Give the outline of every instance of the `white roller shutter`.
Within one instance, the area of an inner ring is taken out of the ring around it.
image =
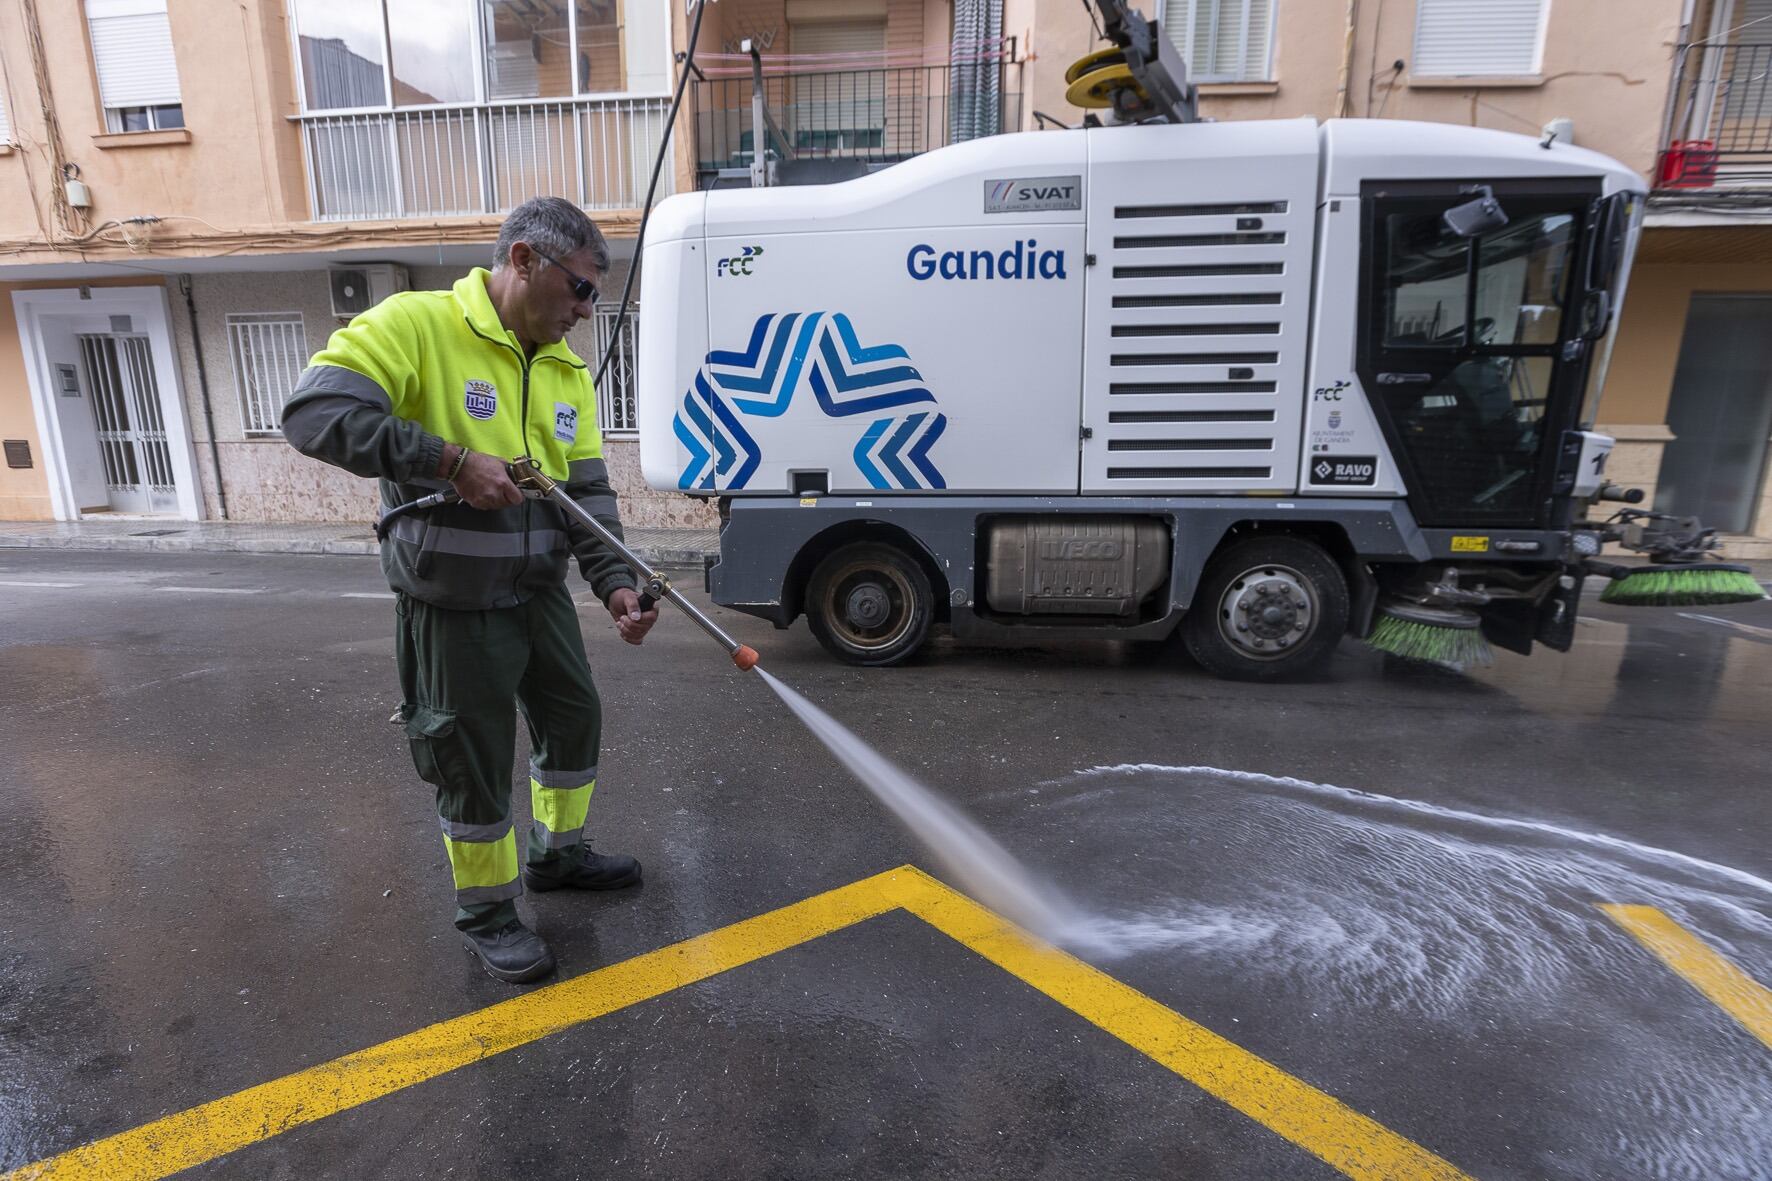
[[[6,107],[4,94],[0,94],[0,144],[6,144],[11,143],[12,139],[10,124]]]
[[[1190,82],[1263,81],[1271,79],[1271,54],[1274,0],[1164,0],[1160,27],[1177,49],[1188,67]]]
[[[808,67],[826,70],[877,68],[882,64],[886,43],[884,21],[831,21],[795,25],[791,27],[791,52],[795,55],[816,55],[859,54],[870,56],[825,62],[807,63]]]
[[[1550,0],[1419,0],[1412,72],[1414,76],[1531,76],[1540,71],[1543,36]]]
[[[175,104],[182,100],[166,9],[166,0],[85,0],[103,107],[113,108]]]

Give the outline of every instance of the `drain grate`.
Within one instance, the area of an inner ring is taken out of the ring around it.
[[[139,537],[156,537],[180,534],[185,531],[181,529],[159,529],[135,532],[129,535]]]

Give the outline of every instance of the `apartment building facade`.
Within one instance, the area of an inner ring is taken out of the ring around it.
[[[678,0],[250,0],[229,9],[196,0],[0,0],[0,62],[6,66],[0,186],[0,436],[30,446],[35,467],[0,469],[0,517],[72,518],[90,510],[222,515],[245,520],[366,519],[374,504],[359,482],[293,457],[269,429],[297,364],[349,310],[334,287],[443,286],[483,259],[502,210],[533,192],[562,192],[586,205],[615,238],[618,271],[631,256],[641,196],[693,11]],[[1729,533],[1732,554],[1771,557],[1772,268],[1772,0],[1148,0],[1200,85],[1202,115],[1221,120],[1308,116],[1430,120],[1555,136],[1617,157],[1645,176],[1647,225],[1597,420],[1620,440],[1614,477],[1650,489],[1658,509],[1699,515]],[[1100,44],[1081,0],[717,0],[706,9],[691,83],[660,192],[746,183],[759,159],[751,103],[753,68],[764,76],[765,157],[824,181],[862,173],[964,138],[1079,122],[1065,98],[1064,68]],[[166,455],[143,449],[172,482],[116,495],[111,387],[135,390],[147,372],[159,382]],[[640,485],[624,377],[606,379],[602,422],[631,518],[657,523],[705,523],[706,507]],[[122,33],[121,21],[165,22],[158,42]],[[572,341],[585,356],[601,353],[598,332],[587,324]]]
[[[443,287],[489,260],[502,213],[533,194],[563,194],[585,206],[611,236],[615,265],[604,287],[620,292],[674,81],[672,18],[683,6],[655,0],[296,0],[5,0],[0,7],[0,419],[9,464],[0,470],[0,518],[74,520],[98,514],[255,521],[367,521],[374,513],[373,485],[295,455],[277,433],[281,408],[308,357],[355,312],[394,289]],[[633,419],[630,349],[621,348],[602,387],[601,419],[618,441]],[[629,443],[612,445],[612,465],[645,514],[660,521],[701,506],[645,491]],[[584,357],[599,357],[613,317],[602,314],[575,330],[570,342]],[[689,182],[673,161],[659,180],[662,194]]]

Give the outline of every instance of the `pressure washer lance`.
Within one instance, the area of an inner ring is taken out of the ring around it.
[[[536,491],[558,503],[561,508],[585,526],[628,564],[646,585],[640,599],[641,611],[649,610],[658,599],[668,599],[726,649],[740,670],[750,670],[759,662],[759,655],[754,649],[735,640],[678,591],[663,574],[651,568],[619,539],[569,496],[559,484],[544,473],[532,457],[520,457],[509,465],[510,477],[519,487]]]

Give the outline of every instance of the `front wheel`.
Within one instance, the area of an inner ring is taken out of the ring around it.
[[[887,666],[906,660],[926,639],[935,611],[930,581],[917,561],[891,545],[864,542],[842,546],[822,560],[811,575],[807,604],[808,623],[816,639],[838,660],[860,666]]]
[[[1292,536],[1270,536],[1239,541],[1225,550],[1210,563],[1181,626],[1187,650],[1202,667],[1222,678],[1247,681],[1270,681],[1303,675],[1321,665],[1333,651],[1347,626],[1350,607],[1346,581],[1337,563],[1315,542]]]

